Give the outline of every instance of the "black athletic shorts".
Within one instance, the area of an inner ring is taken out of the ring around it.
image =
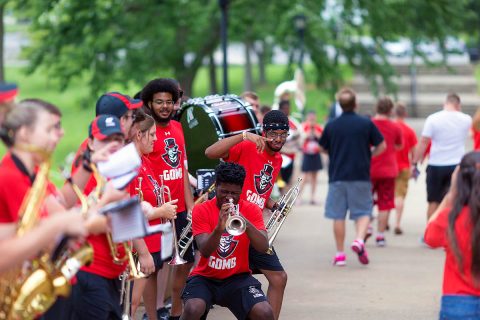
[[[234,315],[238,319],[246,319],[248,314],[255,304],[262,302],[267,300],[261,288],[260,282],[248,273],[244,273],[235,275],[223,280],[216,280],[196,275],[188,278],[182,294],[182,298],[185,302],[190,299],[197,298],[202,299],[206,304],[205,312],[201,319],[206,319],[208,313],[211,307],[215,304],[228,308]]]
[[[100,320],[122,320],[122,310],[120,304],[120,292],[121,284],[119,279],[110,279],[91,273],[83,271],[79,271],[76,276],[78,281],[73,287],[72,293],[73,319],[78,320],[89,320],[93,319]]]
[[[272,248],[273,252],[271,255],[266,253],[260,252],[256,250],[250,245],[249,252],[249,266],[253,274],[259,274],[261,273],[260,269],[266,270],[277,271],[284,271],[283,267],[279,260],[274,248]]]
[[[188,212],[184,211],[183,212],[177,213],[177,217],[175,220],[175,224],[177,240],[179,240],[180,237],[183,230],[187,225],[188,223],[187,217],[187,213]],[[192,241],[192,243],[187,250],[184,255],[183,258],[185,260],[189,263],[193,263],[195,259],[194,250],[194,245],[195,241]],[[189,233],[189,237],[193,236],[192,235],[191,230]]]
[[[452,174],[455,169],[456,165],[450,166],[436,166],[428,165],[426,172],[427,196],[427,201],[440,203],[448,191],[450,186],[451,178]]]
[[[163,262],[161,258],[161,251],[157,251],[159,252],[150,253],[152,256],[154,263],[155,267],[155,271],[161,270],[163,266]]]

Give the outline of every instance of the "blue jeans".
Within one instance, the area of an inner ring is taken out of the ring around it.
[[[471,320],[480,319],[480,297],[475,296],[461,295],[443,295],[441,301],[440,320]]]

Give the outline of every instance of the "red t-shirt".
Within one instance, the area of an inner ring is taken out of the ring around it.
[[[82,267],[81,270],[91,273],[110,279],[114,279],[124,272],[127,262],[119,264],[114,263],[109,244],[105,234],[100,234],[98,235],[91,235],[86,238],[94,250],[94,255],[92,263],[90,265]],[[95,179],[92,174],[84,190],[84,195],[89,195],[95,188],[97,184]],[[119,244],[117,245],[118,257],[123,258],[125,255],[125,251],[123,245]]]
[[[303,153],[305,154],[309,154],[311,155],[320,153],[320,147],[318,141],[323,131],[323,128],[318,124],[314,124],[313,126],[308,122],[306,122],[302,124],[303,130],[305,133],[306,137],[303,146]],[[313,134],[312,132],[313,129]]]
[[[78,167],[82,165],[82,160],[83,162],[82,156],[86,149],[87,149],[88,143],[88,139],[89,138],[85,139],[79,147],[75,155],[74,160],[72,163],[72,169],[71,167],[72,175],[78,168]]]
[[[383,136],[387,146],[385,151],[371,160],[371,179],[388,178],[393,178],[397,176],[398,170],[395,145],[399,145],[402,144],[402,135],[400,127],[397,124],[390,120],[373,118],[372,120]]]
[[[397,124],[401,129],[403,141],[403,145],[402,149],[396,151],[397,157],[397,163],[399,172],[404,169],[410,169],[411,166],[409,154],[410,154],[412,149],[414,148],[418,141],[415,131],[411,128],[402,120],[397,120]]]
[[[255,143],[249,141],[244,141],[232,147],[229,151],[229,155],[223,160],[230,162],[238,163],[244,167],[246,172],[246,176],[242,192],[241,199],[257,204],[262,210],[268,200],[281,167],[282,161],[281,155],[277,152],[272,155],[268,154],[265,150],[259,155]]]
[[[455,233],[459,250],[462,257],[463,267],[461,270],[452,250],[450,242],[447,235],[449,214],[451,209],[447,208],[441,211],[435,220],[431,221],[427,226],[424,237],[425,243],[432,247],[444,247],[446,251],[446,258],[444,267],[443,290],[443,294],[452,294],[480,296],[480,288],[473,287],[473,280],[470,270],[472,259],[471,241],[472,227],[469,216],[470,212],[469,208],[465,206],[458,217],[455,226]]]
[[[24,166],[19,159],[8,152],[1,161],[0,166],[0,223],[16,223],[19,219],[19,211],[24,198],[32,185],[32,182]],[[56,187],[50,182],[48,182],[46,196],[59,194]],[[40,213],[40,217],[44,217],[48,215],[46,210],[43,206]]]
[[[251,273],[249,266],[249,250],[250,240],[246,233],[238,236],[232,236],[225,231],[222,235],[217,249],[213,252],[209,258],[201,257],[198,264],[191,273],[191,275],[200,275],[208,278],[219,279],[224,279],[236,274],[245,273]],[[193,237],[205,233],[209,234],[212,233],[218,223],[219,213],[219,209],[216,204],[216,197],[201,204],[195,206],[192,213],[192,223]],[[239,200],[239,212],[253,225],[260,230],[266,230],[264,225],[262,213],[258,207],[246,201]]]
[[[473,133],[474,149],[475,150],[479,150],[480,148],[480,131],[476,130],[477,129],[472,128]]]
[[[143,195],[143,199],[149,203],[154,207],[157,207],[161,205],[159,198],[160,196],[160,187],[151,168],[151,164],[149,159],[142,155],[142,165],[139,171],[138,177],[130,183],[129,189],[130,195],[134,196],[138,194],[137,190],[139,183],[139,179],[141,176],[142,180],[141,188]],[[159,252],[161,248],[161,234],[157,233],[143,238],[148,248],[151,253]],[[158,219],[150,220],[149,223],[151,225],[157,225],[161,223],[161,219],[159,217]]]
[[[147,156],[152,165],[151,168],[158,182],[161,183],[159,175],[163,175],[163,182],[170,190],[172,200],[178,199],[178,213],[186,210],[184,186],[184,174],[188,174],[185,164],[186,160],[185,142],[184,137],[183,130],[180,123],[172,120],[166,127],[156,126],[156,131],[157,141],[155,142],[153,151]]]

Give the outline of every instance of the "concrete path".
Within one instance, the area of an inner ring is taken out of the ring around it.
[[[442,250],[431,250],[420,242],[426,223],[426,201],[425,168],[422,168],[418,181],[411,180],[402,223],[404,235],[396,236],[391,232],[386,233],[387,247],[377,248],[371,238],[367,244],[367,248],[371,263],[366,267],[359,263],[356,254],[349,249],[349,245],[354,239],[354,223],[348,223],[346,241],[347,267],[333,267],[331,263],[335,252],[332,226],[332,222],[324,218],[324,206],[326,195],[328,178],[325,169],[320,175],[316,196],[321,205],[315,206],[299,205],[299,201],[286,222],[277,239],[275,247],[289,278],[280,319],[374,320],[436,319],[438,315],[443,273],[444,254]],[[226,308],[216,307],[210,313],[208,319],[217,320],[236,319]],[[425,119],[415,119],[408,121],[419,137]],[[305,200],[309,199],[310,190],[307,186],[302,196]],[[267,284],[263,276],[257,276],[262,283],[262,287],[266,292]],[[394,212],[390,217],[391,225],[394,221]],[[471,141],[467,145],[467,150],[471,150]]]
[[[324,206],[327,189],[327,171],[322,171],[319,178],[316,198],[321,204],[316,206],[302,205],[298,202],[278,236],[275,247],[289,278],[280,319],[288,319],[371,320],[414,320],[437,319],[440,303],[444,257],[443,251],[429,249],[420,242],[426,223],[426,201],[425,168],[423,167],[418,181],[411,181],[402,224],[404,235],[396,236],[391,232],[386,233],[387,247],[377,248],[371,238],[367,244],[367,248],[371,262],[367,267],[359,263],[356,255],[348,247],[354,239],[354,223],[348,223],[346,241],[347,267],[333,267],[331,263],[335,252],[335,248],[331,221],[324,218]],[[236,319],[226,308],[216,306],[210,311],[208,319],[215,320]],[[425,119],[413,119],[408,121],[419,136]],[[257,276],[266,292],[267,282],[263,276]],[[301,197],[307,202],[309,191],[308,186]],[[471,140],[467,144],[467,150],[471,150]],[[389,218],[393,226],[394,213]]]
[[[387,234],[387,247],[377,248],[372,240],[368,242],[367,247],[371,262],[367,267],[358,262],[356,254],[347,249],[347,266],[334,268],[331,264],[335,251],[331,222],[323,217],[324,211],[323,205],[317,206],[296,206],[277,239],[276,249],[289,277],[281,318],[288,319],[435,319],[439,310],[444,256],[442,250],[430,250],[419,242],[425,226],[426,197],[425,192],[425,175],[423,170],[418,182],[411,182],[403,221],[404,235],[396,236],[391,232]],[[226,308],[216,307],[210,312],[209,319],[235,319]],[[317,193],[319,201],[324,203],[327,189],[327,177],[324,171],[321,176]],[[353,224],[348,224],[346,247],[354,240]],[[264,276],[258,276],[266,290],[266,282]]]

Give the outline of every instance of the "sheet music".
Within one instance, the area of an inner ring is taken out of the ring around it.
[[[126,241],[137,238],[141,238],[147,235],[144,219],[145,219],[141,210],[131,210],[129,213],[124,210],[108,213],[111,218],[112,232],[112,238],[115,243]]]
[[[204,190],[208,188],[215,180],[215,171],[212,169],[198,169],[196,173],[197,175],[197,189],[200,190]]]

